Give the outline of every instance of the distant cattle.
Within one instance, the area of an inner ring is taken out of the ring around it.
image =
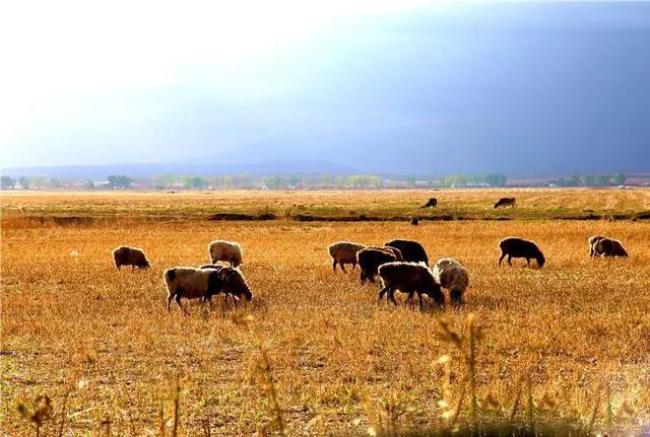
[[[438,202],[436,198],[430,198],[427,203],[422,206],[421,208],[427,208],[431,207],[433,208],[437,207]]]
[[[516,207],[516,198],[512,197],[503,197],[505,198],[501,198],[496,201],[493,207],[496,209],[496,208],[509,206],[513,208]]]

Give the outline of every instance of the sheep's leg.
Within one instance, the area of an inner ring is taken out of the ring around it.
[[[189,315],[189,314],[188,310],[184,307],[182,306],[181,301],[181,296],[180,294],[176,294],[175,297],[175,299],[180,309],[187,315]]]
[[[356,265],[357,265],[356,261],[352,263],[353,265],[352,270],[355,270],[356,269]]]
[[[397,306],[397,302],[394,295],[395,293],[395,292],[392,288],[389,292],[389,298],[395,306]]]
[[[171,303],[174,298],[174,294],[170,293],[169,292],[167,299],[167,311],[169,312],[171,309]]]
[[[335,274],[336,272],[337,261],[335,260],[333,260],[333,265],[332,263],[333,271]]]
[[[501,266],[502,260],[505,258],[506,254],[507,253],[503,252],[502,253],[499,259],[498,264],[500,268]]]
[[[389,287],[384,287],[384,288],[380,290],[378,297],[378,302],[381,301],[386,294],[389,291]]]
[[[507,260],[508,265],[511,266],[512,266],[512,256],[510,255],[508,255]]]
[[[422,312],[423,309],[423,304],[422,295],[421,293],[417,293],[418,295],[419,303],[419,307]]]
[[[452,289],[450,292],[450,296],[452,301],[456,307],[460,307],[462,303],[462,293],[460,290]]]
[[[530,258],[526,258],[527,263],[527,267],[530,267]]]
[[[135,267],[135,265],[131,265],[132,269],[132,273],[134,271]]]
[[[340,269],[341,267],[342,272],[347,273],[345,269],[344,264],[342,261],[340,264],[339,262]]]
[[[413,296],[414,296],[414,292],[410,291],[412,292],[409,292],[408,296],[405,302],[406,304],[411,305]]]

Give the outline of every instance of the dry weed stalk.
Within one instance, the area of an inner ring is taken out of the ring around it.
[[[250,315],[236,314],[233,318],[233,322],[239,325],[247,328],[251,338],[260,355],[260,361],[256,366],[254,370],[255,375],[261,379],[261,384],[264,394],[266,395],[271,406],[270,412],[273,418],[271,425],[274,425],[281,435],[286,435],[286,429],[282,410],[279,402],[277,389],[273,380],[271,360],[261,335],[256,331],[253,325],[254,317]]]

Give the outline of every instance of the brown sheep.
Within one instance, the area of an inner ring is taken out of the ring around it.
[[[328,252],[332,260],[333,271],[336,272],[337,263],[343,272],[346,272],[344,266],[346,264],[352,264],[354,269],[357,263],[357,252],[366,246],[358,243],[343,241],[339,241],[328,246]]]
[[[145,269],[150,267],[150,264],[145,255],[142,249],[126,246],[120,246],[112,251],[114,262],[118,270],[120,270],[122,266],[132,266],[132,271],[137,267],[140,269]]]
[[[516,206],[516,198],[512,197],[503,197],[505,198],[501,198],[496,201],[493,207],[495,208],[510,206],[513,208],[517,207]]]
[[[428,257],[424,248],[419,242],[410,240],[399,239],[395,239],[385,243],[385,246],[392,247],[396,248],[401,251],[402,256],[404,261],[417,262],[423,262],[428,266]]]
[[[507,256],[508,265],[512,266],[511,259],[514,258],[526,258],[528,267],[530,264],[530,259],[535,259],[540,269],[545,263],[545,259],[543,254],[536,244],[534,242],[515,237],[509,237],[499,242],[499,247],[501,251],[501,255],[499,259],[499,266],[501,266],[502,259]]]
[[[407,302],[410,302],[415,292],[418,294],[419,303],[421,310],[423,306],[421,294],[427,295],[434,300],[439,307],[444,308],[444,295],[439,284],[435,279],[430,270],[424,265],[420,263],[398,262],[390,262],[380,266],[378,270],[383,284],[383,288],[379,293],[378,300],[381,300],[388,292],[388,297],[396,306],[397,304],[393,294],[398,290],[409,294]]]
[[[594,256],[607,257],[629,257],[627,252],[620,241],[615,239],[607,238],[603,238],[596,241],[593,246]]]
[[[163,278],[168,290],[167,305],[167,310],[171,310],[171,303],[174,298],[179,306],[186,314],[187,312],[181,303],[181,298],[192,299],[198,299],[210,301],[212,296],[224,292],[238,297],[242,295],[249,301],[252,299],[252,294],[241,272],[235,268],[218,266],[214,268],[201,268],[197,269],[190,267],[176,267],[165,270],[163,274]]]
[[[378,273],[379,266],[388,262],[398,261],[398,257],[396,255],[397,249],[391,248],[368,247],[357,252],[357,258],[360,269],[360,281],[363,286],[367,280],[375,284],[375,278]]]

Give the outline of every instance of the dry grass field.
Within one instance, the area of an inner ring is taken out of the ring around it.
[[[641,220],[524,220],[555,215],[559,207],[571,212],[589,210],[611,214],[650,210],[650,190],[522,190],[516,193],[521,206],[498,214],[521,214],[513,220],[427,221],[415,227],[400,221],[368,222],[206,221],[206,215],[226,211],[275,211],[286,217],[286,211],[325,211],[329,214],[409,214],[428,196],[427,192],[238,192],[189,194],[111,193],[2,193],[1,378],[0,434],[33,436],[39,423],[41,435],[240,435],[275,433],[283,426],[286,435],[368,435],[368,429],[386,433],[462,427],[472,424],[511,419],[530,425],[565,422],[588,433],[606,430],[640,432],[650,426],[650,222]],[[449,255],[466,264],[472,279],[463,309],[438,311],[407,306],[376,302],[378,285],[359,285],[358,270],[352,274],[332,273],[326,245],[344,239],[378,245],[395,236],[422,241],[432,260]],[[244,271],[255,297],[249,305],[225,305],[218,295],[213,310],[194,302],[187,317],[175,306],[167,313],[162,270],[175,265],[195,266],[208,262],[206,244],[217,238],[240,241],[244,249]],[[545,268],[497,267],[497,241],[512,234],[537,241],[548,259]],[[477,190],[434,193],[462,211],[488,210],[500,191]],[[586,239],[594,233],[621,238],[631,255],[628,259],[589,259]],[[109,251],[122,243],[144,248],[153,266],[145,271],[115,270]],[[86,221],[47,220],[68,216],[93,218]],[[443,326],[463,336],[460,340],[443,330]]]

